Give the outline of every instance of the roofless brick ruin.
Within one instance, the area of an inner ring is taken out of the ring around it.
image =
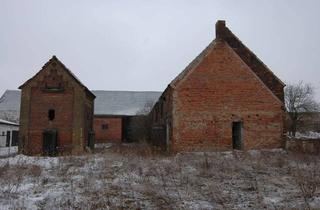
[[[188,151],[201,151],[227,149],[244,149],[277,148],[282,146],[284,129],[284,85],[261,60],[244,45],[226,26],[224,21],[217,21],[216,26],[216,37],[167,87],[157,101],[148,115],[151,125],[144,127],[151,130],[151,142],[171,152]],[[131,135],[133,127],[134,115],[121,112],[114,113],[110,112],[105,113],[101,112],[103,104],[99,102],[99,113],[94,115],[94,103],[95,95],[90,91],[54,56],[37,74],[21,86],[21,100],[19,150],[26,154],[59,154],[70,153],[74,154],[93,149],[94,141],[94,129],[99,142],[115,141],[119,142],[135,138]],[[148,95],[143,93],[135,94],[126,91],[126,97],[133,97],[138,94],[140,98]],[[111,92],[102,96],[107,98],[108,94],[117,95],[122,102],[129,101],[115,93]],[[98,96],[98,100],[107,103],[108,99]],[[137,110],[127,106],[122,104],[118,107],[124,107],[128,110]],[[158,98],[157,93],[152,93],[149,98]],[[96,92],[102,95],[104,92]],[[95,118],[95,126],[92,125]]]

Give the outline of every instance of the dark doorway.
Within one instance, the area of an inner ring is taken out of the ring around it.
[[[233,122],[232,125],[232,137],[233,149],[241,150],[242,149],[243,141],[243,135],[242,131],[243,123],[241,122]]]
[[[57,131],[55,130],[45,130],[43,133],[43,153],[44,155],[53,156],[57,154]]]
[[[8,131],[6,133],[6,146],[9,147],[10,145],[11,133],[12,132]]]
[[[88,134],[88,142],[87,146],[91,149],[93,150],[94,149],[95,137],[95,133],[92,131],[91,130]]]
[[[12,146],[18,146],[18,140],[19,132],[15,130],[13,130],[12,133],[12,144],[11,142]]]
[[[132,117],[123,117],[122,120],[122,142],[129,143],[134,141],[133,136],[132,119]]]

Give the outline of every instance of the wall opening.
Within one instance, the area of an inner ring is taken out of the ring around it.
[[[232,137],[233,149],[241,150],[243,146],[243,122],[233,122],[232,125]]]
[[[55,117],[55,110],[54,109],[50,109],[48,112],[48,119],[51,121],[53,121]]]
[[[101,127],[102,130],[107,130],[109,128],[108,125],[109,124],[102,124]]]
[[[44,155],[55,156],[57,153],[57,141],[58,135],[57,130],[44,130],[43,135],[43,153]]]

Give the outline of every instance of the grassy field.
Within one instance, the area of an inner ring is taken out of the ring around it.
[[[155,152],[145,145],[128,144],[130,145],[115,145],[99,148],[95,153],[78,156],[52,157],[31,157],[20,155],[0,159],[0,209],[320,209],[320,156],[292,154],[282,150],[268,150],[258,151],[254,150],[246,152],[236,151],[199,153],[182,153],[170,156]]]

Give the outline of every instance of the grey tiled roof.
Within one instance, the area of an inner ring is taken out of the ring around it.
[[[19,111],[20,109],[20,99],[21,95],[19,90],[6,90],[2,96],[1,95],[0,102],[0,111],[8,111],[6,110],[13,111]]]
[[[155,103],[161,95],[161,92],[149,91],[112,91],[98,90],[94,90],[90,91],[96,96],[95,102],[94,113],[96,115],[134,115],[143,108],[146,103]],[[21,94],[19,90],[7,90],[0,99],[0,111],[7,112],[15,111],[18,117],[20,110],[20,96]]]
[[[96,90],[92,93],[96,96],[95,103],[95,108],[94,113],[97,115],[101,114],[112,115],[136,115],[137,112],[143,109],[146,103],[150,103],[154,104],[158,99],[161,96],[162,92],[144,91],[104,91]]]

